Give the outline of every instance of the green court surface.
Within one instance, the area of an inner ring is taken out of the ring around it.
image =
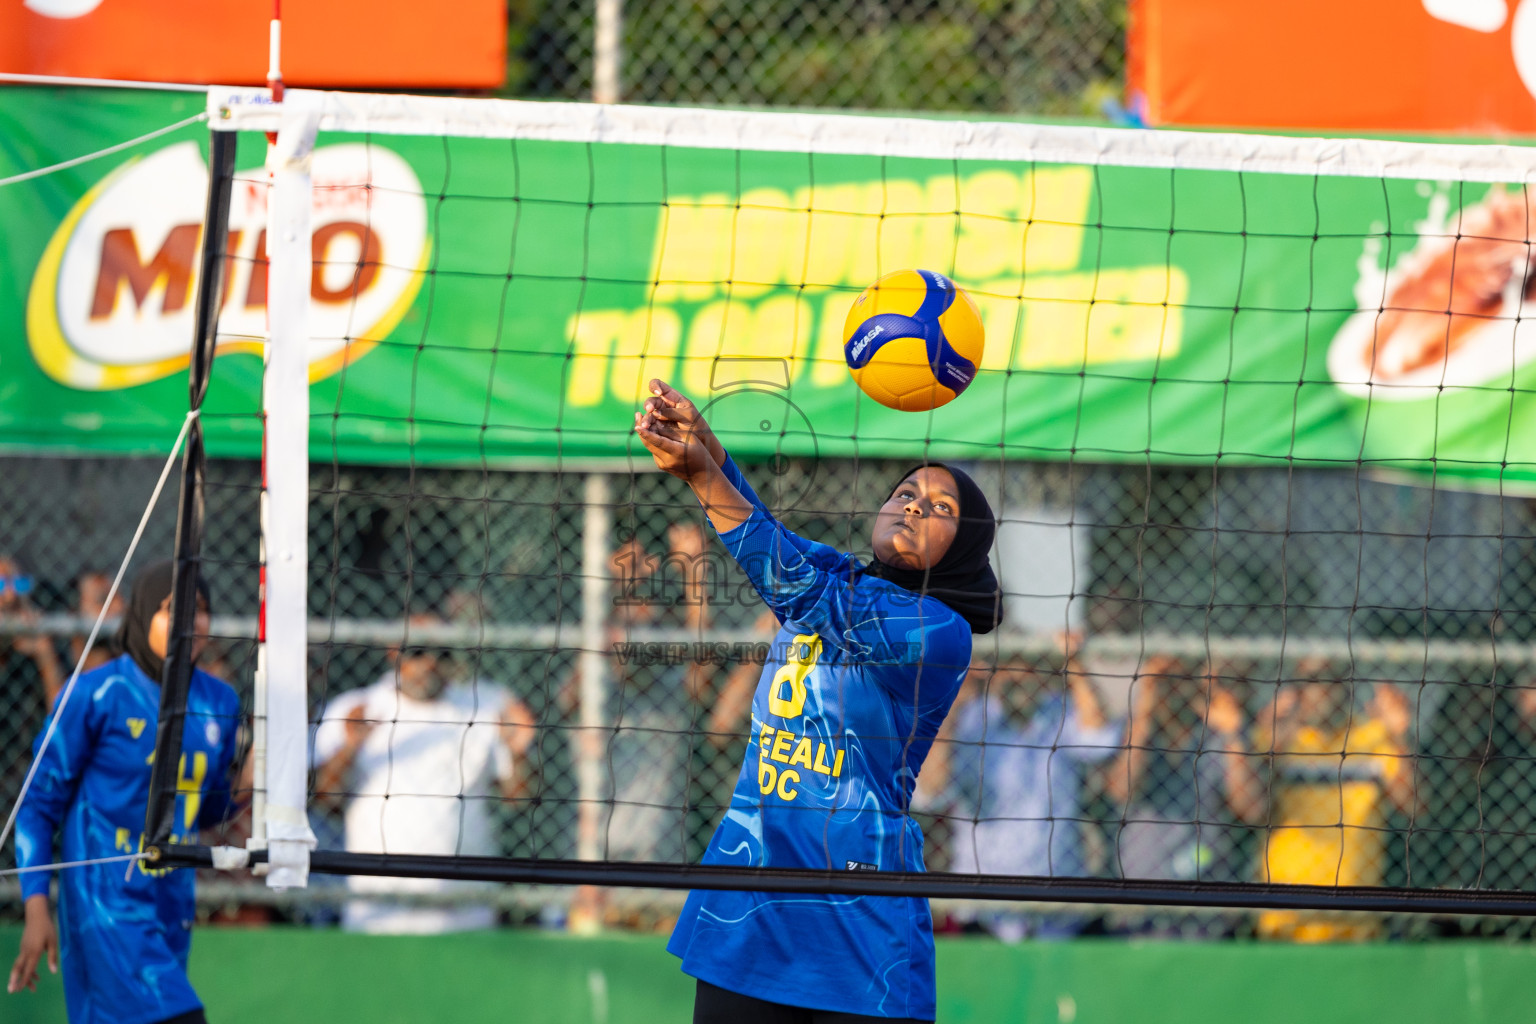
[[[939,942],[939,1021],[1035,1024],[1359,1024],[1378,1021],[1394,1024],[1490,1024],[1536,1018],[1536,945],[1474,942],[1339,946],[1100,940],[1004,945],[985,939],[944,939]],[[325,1024],[358,1021],[374,1024],[439,1021],[465,1024],[623,1024],[627,1022],[688,1022],[692,987],[658,937],[611,934],[589,939],[531,930],[430,937],[372,937],[294,928],[206,929],[195,939],[192,972],[212,1024]],[[65,1020],[61,983],[49,975],[36,994],[5,996],[0,1020],[16,1024]],[[7,966],[19,937],[19,928],[0,931]]]

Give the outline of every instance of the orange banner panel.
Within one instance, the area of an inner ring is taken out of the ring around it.
[[[1135,0],[1132,9],[1130,83],[1133,104],[1143,102],[1151,124],[1324,129],[1328,130],[1499,134],[1536,132],[1536,0],[1293,0],[1285,4],[1234,3],[1230,0]]]
[[[0,5],[0,72],[208,84],[261,84],[266,78],[271,0],[30,0]],[[505,7],[501,0],[458,0],[448,8],[404,0],[287,0],[283,5],[282,69],[286,83],[293,86],[373,87],[494,88],[502,83],[505,70]]]

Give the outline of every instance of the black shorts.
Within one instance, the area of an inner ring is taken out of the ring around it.
[[[162,1021],[158,1024],[207,1024],[204,1010],[198,1009],[199,1010],[190,1011]]]
[[[697,984],[693,1024],[931,1024],[911,1018],[895,1018],[810,1009],[769,1002],[729,991],[701,980]]]

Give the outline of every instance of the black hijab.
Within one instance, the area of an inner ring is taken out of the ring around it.
[[[123,617],[118,636],[119,647],[129,655],[150,678],[158,683],[162,681],[164,659],[152,650],[149,643],[149,630],[151,621],[173,589],[174,562],[169,559],[149,565],[140,571],[132,587],[126,612]],[[208,590],[205,582],[200,578],[197,584],[198,591],[207,601]]]
[[[956,534],[950,546],[938,563],[927,570],[899,568],[875,558],[865,569],[866,574],[884,579],[906,590],[936,598],[954,611],[969,624],[974,634],[985,634],[995,629],[1002,619],[1001,592],[988,559],[995,535],[995,518],[983,491],[965,472],[944,463],[926,463],[903,472],[890,493],[921,468],[942,468],[954,477],[960,505]]]

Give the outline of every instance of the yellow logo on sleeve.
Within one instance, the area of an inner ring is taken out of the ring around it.
[[[136,740],[140,738],[146,727],[147,723],[146,719],[131,717],[127,719],[127,725],[132,738]]]

